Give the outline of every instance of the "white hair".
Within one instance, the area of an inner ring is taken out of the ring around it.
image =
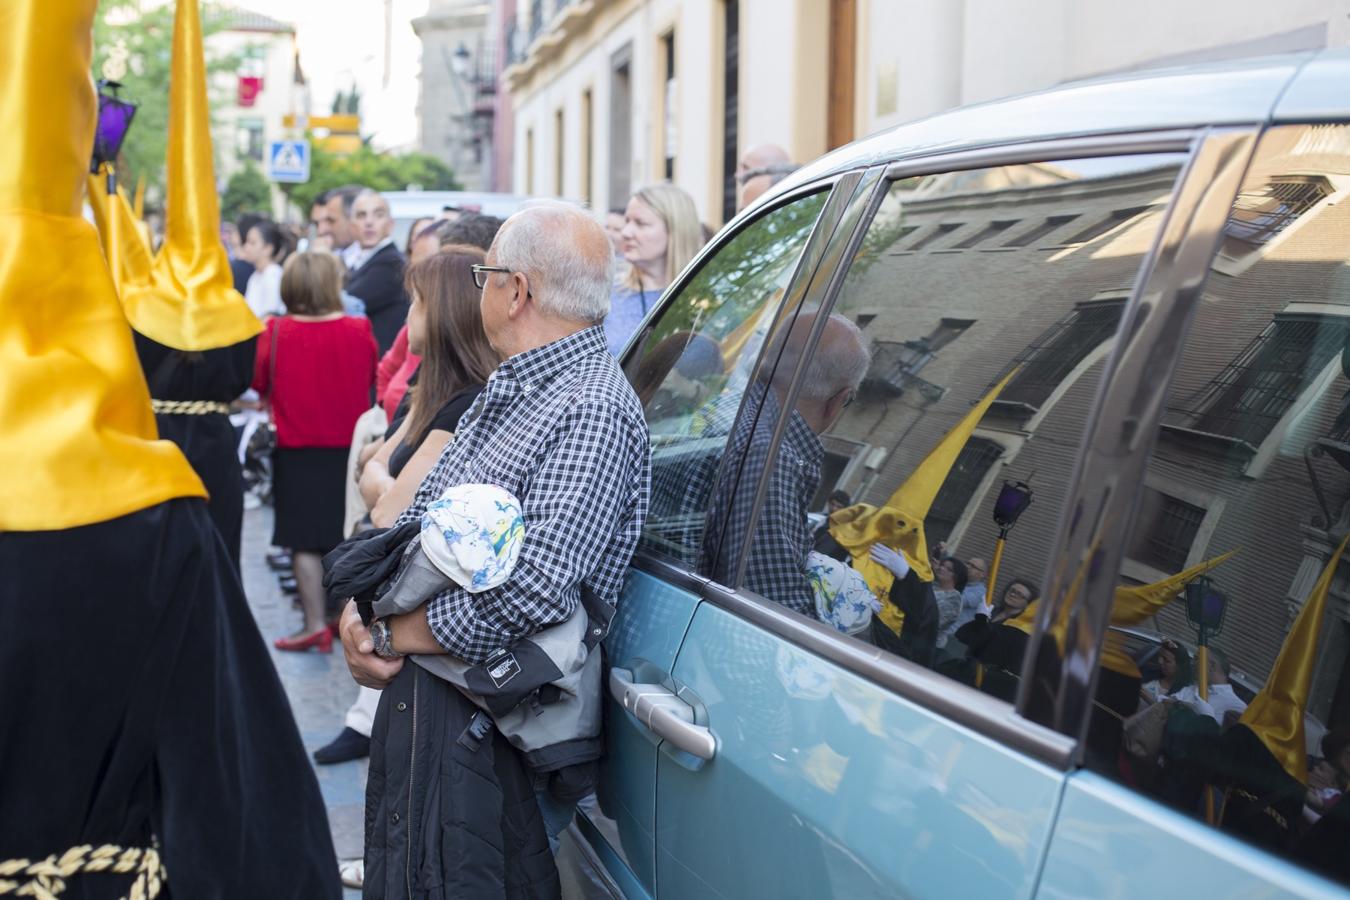
[[[861,329],[849,319],[837,313],[830,316],[815,352],[811,354],[801,381],[800,396],[815,400],[826,400],[843,390],[856,390],[865,376],[871,361],[871,353]]]
[[[514,214],[503,226],[494,243],[497,264],[525,274],[534,296],[545,311],[571,321],[598,323],[608,315],[613,277],[613,252],[603,228],[580,209],[558,201],[539,201]],[[587,229],[594,230],[589,251],[582,239]]]
[[[371,188],[365,187],[356,192],[351,198],[350,204],[344,204],[346,214],[350,218],[356,202],[361,199],[367,197],[374,197],[378,199],[387,213],[391,212],[388,200],[379,192]]]

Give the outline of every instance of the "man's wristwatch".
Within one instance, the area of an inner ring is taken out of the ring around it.
[[[374,651],[377,656],[388,659],[397,658],[406,655],[395,650],[392,644],[392,634],[387,624],[381,619],[375,619],[372,623],[370,629]]]

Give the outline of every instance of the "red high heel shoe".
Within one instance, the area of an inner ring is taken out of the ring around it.
[[[321,653],[327,654],[332,652],[333,634],[326,625],[318,630],[305,635],[289,638],[279,638],[274,641],[274,648],[285,651],[305,651],[312,648],[316,649]]]

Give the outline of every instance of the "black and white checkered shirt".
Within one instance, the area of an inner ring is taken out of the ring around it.
[[[503,362],[489,379],[482,394],[461,420],[456,435],[398,522],[414,520],[451,485],[473,483],[497,484],[521,501],[525,525],[524,542],[514,570],[504,585],[475,595],[455,587],[428,601],[427,618],[433,634],[448,653],[472,663],[481,663],[496,650],[567,618],[577,606],[583,582],[603,601],[614,605],[647,513],[650,475],[648,432],[639,401],[609,352],[602,326],[593,326],[550,344],[517,355]]]
[[[703,438],[729,435],[723,455],[712,451],[663,468],[654,474],[654,518],[672,521],[692,519],[699,524],[671,537],[685,546],[686,560],[695,561],[701,573],[726,585],[746,548],[746,532],[757,486],[769,457],[769,443],[781,408],[775,392],[758,385],[748,391],[744,408],[738,410],[734,395],[718,397]],[[801,416],[794,409],[770,472],[766,497],[749,548],[744,587],[807,616],[815,616],[814,597],[806,572],[807,557],[815,540],[806,514],[821,480],[825,449]]]

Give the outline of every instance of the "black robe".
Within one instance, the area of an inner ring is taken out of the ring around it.
[[[341,892],[325,807],[280,682],[204,502],[195,498],[172,500],[113,520],[66,530],[0,533],[0,742],[0,859],[42,859],[84,844],[144,848],[157,839],[172,898],[337,898]],[[72,876],[61,900],[125,896],[130,877],[97,872]]]
[[[239,570],[243,504],[243,478],[237,451],[237,437],[227,414],[213,413],[204,415],[156,414],[156,420],[160,436],[178,445],[206,487],[210,497],[209,510],[229,552],[235,571]],[[200,352],[176,351],[133,331],[138,355],[153,398],[172,401],[204,400],[227,403],[239,397],[252,383],[256,343],[255,337],[227,347]]]
[[[889,601],[905,614],[901,629],[898,635],[877,616],[872,616],[871,635],[875,644],[881,648],[929,668],[934,666],[939,615],[931,582],[922,581],[912,568],[904,578],[895,578],[889,592]]]

